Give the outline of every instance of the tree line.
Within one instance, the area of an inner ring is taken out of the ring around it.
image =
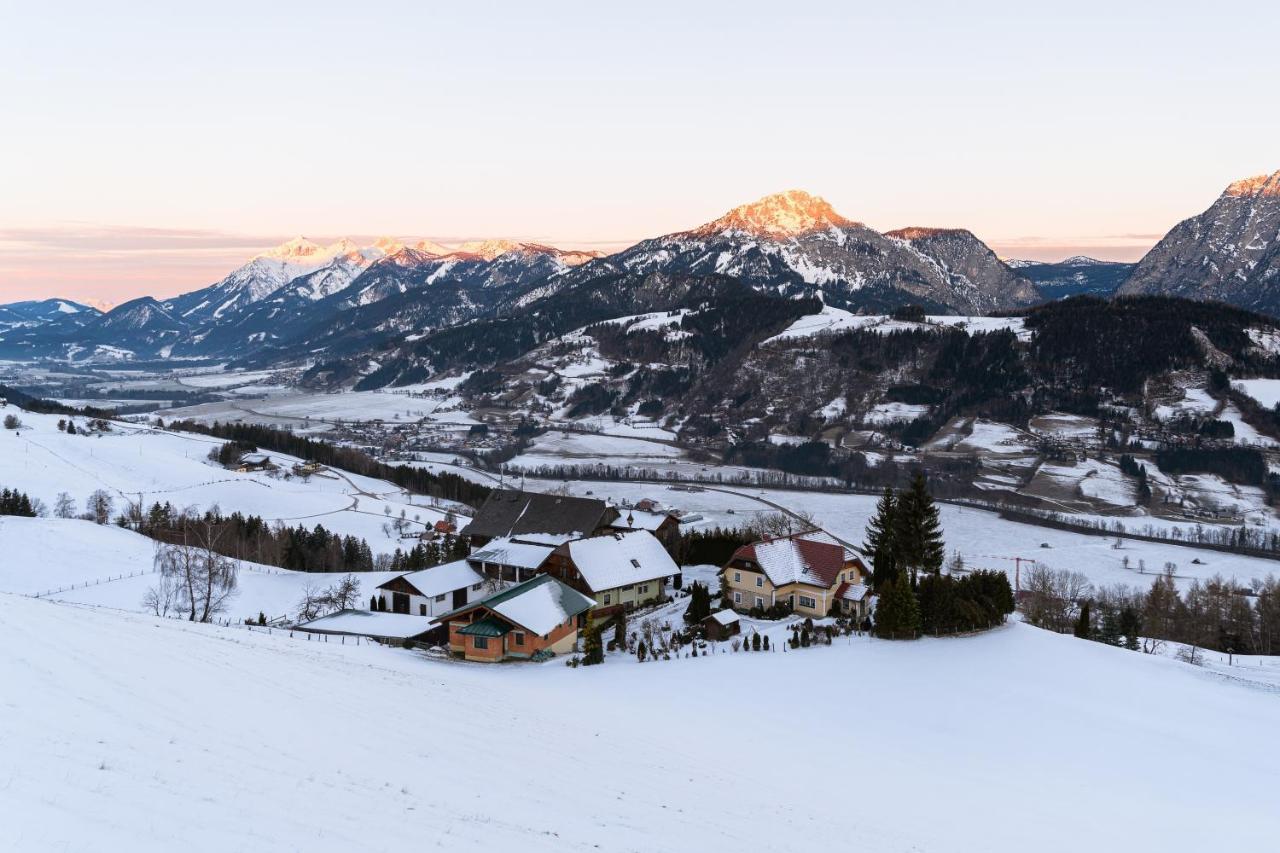
[[[1239,654],[1271,655],[1280,653],[1280,580],[1273,576],[1254,581],[1252,587],[1216,575],[1206,580],[1194,579],[1184,594],[1175,583],[1174,566],[1169,563],[1146,591],[1123,585],[1095,589],[1081,572],[1055,570],[1036,563],[1026,575],[1025,592],[1018,606],[1029,623],[1048,630],[1153,653],[1168,641],[1187,646],[1186,655],[1194,660],[1197,648]]]

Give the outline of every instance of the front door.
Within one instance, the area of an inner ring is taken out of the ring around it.
[[[410,596],[404,593],[393,592],[392,610],[394,613],[409,614]]]
[[[453,591],[453,609],[461,608],[467,604],[467,588],[463,588]]]

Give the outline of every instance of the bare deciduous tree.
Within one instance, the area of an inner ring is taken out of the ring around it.
[[[192,519],[183,528],[182,541],[157,544],[155,564],[161,575],[162,582],[167,578],[174,584],[176,601],[186,611],[189,621],[207,622],[224,610],[236,591],[238,583],[238,563],[214,550],[219,533],[208,524]]]
[[[65,491],[59,493],[55,502],[54,513],[57,518],[68,519],[75,517],[75,505],[73,500],[69,494]]]
[[[328,587],[321,589],[310,583],[304,587],[303,596],[298,605],[298,621],[303,622],[310,621],[333,612],[354,608],[360,597],[360,583],[354,574],[346,574]]]
[[[86,514],[91,520],[100,525],[105,525],[110,521],[110,517],[113,507],[113,500],[108,492],[99,488],[93,492],[86,501]]]

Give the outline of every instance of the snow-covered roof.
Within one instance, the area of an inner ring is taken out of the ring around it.
[[[793,583],[803,583],[823,587],[830,587],[837,582],[846,562],[857,557],[852,551],[821,531],[814,531],[755,543],[740,547],[733,558],[751,561],[758,565],[775,587]]]
[[[402,639],[417,636],[433,629],[431,618],[406,614],[357,610],[344,610],[295,626],[303,630],[394,639]]]
[[[622,510],[619,518],[612,522],[611,527],[618,529],[644,530],[652,532],[657,531],[671,516],[667,513],[645,511],[634,509]]]
[[[260,465],[268,463],[270,458],[267,454],[259,453],[246,453],[240,457],[240,464],[247,464]]]
[[[737,613],[730,609],[723,609],[713,613],[709,616],[720,624],[726,626],[731,625],[739,621],[739,617]]]
[[[435,623],[445,623],[457,614],[483,607],[518,626],[540,635],[545,635],[568,620],[591,609],[595,604],[594,600],[573,589],[552,576],[543,574],[436,618]]]
[[[618,533],[576,540],[567,544],[572,561],[591,589],[597,592],[639,582],[672,576],[680,571],[659,540],[646,530]]]
[[[537,544],[530,542],[516,541],[510,538],[500,538],[492,540],[481,548],[473,552],[468,558],[472,563],[486,563],[530,569],[535,569],[541,566],[554,549],[552,544]]]
[[[838,591],[839,598],[851,601],[862,601],[869,594],[869,586],[859,583],[844,583]]]
[[[473,569],[466,560],[459,560],[426,569],[405,574],[400,577],[418,590],[421,595],[429,597],[450,593],[459,589],[464,589],[483,581],[484,577]],[[377,587],[385,588],[392,580]]]

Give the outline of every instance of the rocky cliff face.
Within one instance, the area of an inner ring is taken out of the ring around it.
[[[1211,299],[1275,315],[1280,314],[1280,170],[1273,174],[1254,177],[1232,183],[1207,211],[1178,224],[1145,256],[1120,290],[1120,294],[1157,294],[1199,299]]]

